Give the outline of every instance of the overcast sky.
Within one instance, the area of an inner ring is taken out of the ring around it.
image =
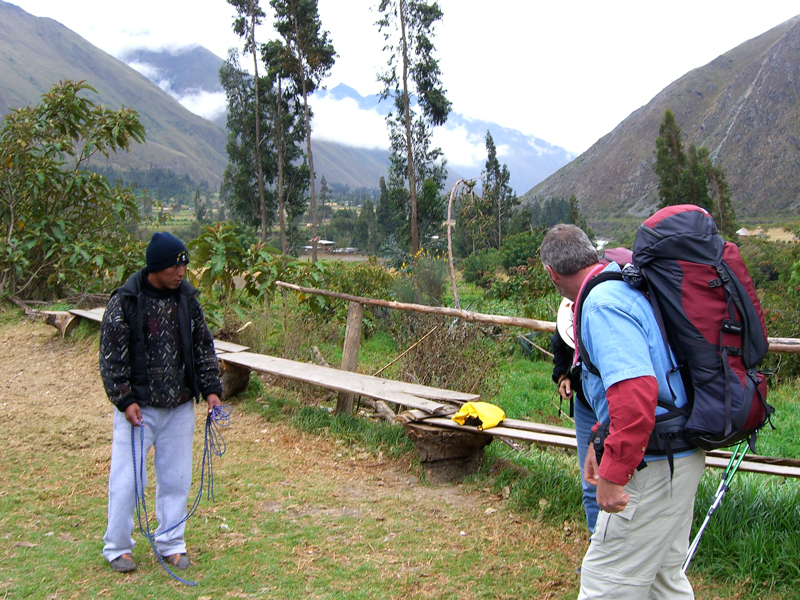
[[[434,40],[448,96],[455,111],[472,118],[489,121],[537,137],[576,153],[581,153],[674,80],[744,42],[800,13],[800,4],[795,0],[674,0],[668,3],[649,0],[573,0],[569,2],[530,0],[438,0],[445,16],[437,27]],[[231,27],[235,10],[224,0],[144,0],[121,2],[114,0],[10,0],[31,14],[54,18],[115,57],[127,48],[144,47],[155,49],[200,44],[224,59],[230,46],[241,46]],[[328,89],[343,82],[365,95],[379,92],[376,73],[383,68],[387,57],[381,52],[383,40],[375,25],[377,0],[318,0],[322,24],[328,31],[339,57],[326,83]],[[323,137],[348,137],[349,143],[388,146],[384,121],[374,115],[359,115],[352,105],[337,106],[317,104],[314,130]],[[257,37],[264,41],[273,36],[270,15]],[[268,0],[260,1],[269,12]]]

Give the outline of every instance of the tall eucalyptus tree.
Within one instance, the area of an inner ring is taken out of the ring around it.
[[[440,79],[441,73],[437,59],[433,55],[435,49],[431,40],[434,26],[444,16],[438,3],[415,0],[379,0],[378,10],[382,15],[377,24],[386,42],[384,51],[390,53],[386,69],[378,78],[384,86],[381,99],[393,98],[394,108],[387,118],[392,146],[394,171],[397,176],[397,167],[405,167],[405,178],[408,183],[408,196],[410,212],[410,235],[413,255],[419,251],[419,228],[418,201],[424,181],[419,162],[434,161],[442,154],[437,148],[430,154],[426,151],[430,141],[430,127],[444,124],[451,109],[451,103],[447,99]],[[422,114],[415,117],[411,104],[415,101]]]
[[[255,102],[254,107],[255,132],[254,157],[256,166],[261,226],[261,240],[266,242],[268,231],[268,218],[265,194],[261,154],[261,142],[259,104],[259,90],[258,59],[260,54],[255,37],[255,29],[266,15],[259,5],[259,0],[226,0],[229,4],[236,8],[238,16],[235,20],[233,26],[235,33],[244,39],[244,51],[253,55],[254,75],[253,81]]]
[[[302,93],[306,137],[311,200],[312,242],[312,260],[317,261],[317,205],[313,156],[311,141],[311,111],[308,104],[308,96],[316,90],[327,75],[335,62],[336,54],[333,46],[329,39],[329,32],[322,30],[318,10],[317,0],[270,0],[270,4],[275,12],[274,27],[284,42],[283,66],[291,74],[295,87]]]

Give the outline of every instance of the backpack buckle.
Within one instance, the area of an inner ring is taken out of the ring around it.
[[[722,331],[726,333],[730,333],[740,335],[742,334],[743,328],[742,323],[734,320],[725,320],[722,325]]]
[[[737,347],[731,346],[725,346],[724,348],[728,356],[730,356],[737,357],[742,356],[742,349]]]
[[[723,282],[721,278],[716,278],[711,280],[710,281],[709,279],[708,284],[710,288],[715,288],[719,287],[723,285]]]

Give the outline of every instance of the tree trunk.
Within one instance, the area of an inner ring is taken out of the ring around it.
[[[307,98],[308,94],[307,89],[305,67],[299,46],[295,44],[296,55],[301,69],[301,78],[303,98],[305,127],[306,131],[307,149],[309,170],[311,202],[310,213],[312,224],[312,261],[317,262],[317,244],[318,240],[317,231],[316,197],[315,184],[315,177],[311,138],[310,116]],[[294,18],[295,40],[301,39],[296,14]]]
[[[285,216],[284,179],[284,145],[282,121],[281,115],[282,101],[282,89],[281,78],[277,77],[278,92],[276,118],[276,138],[278,153],[278,194],[279,218],[281,237],[281,248],[284,255],[287,254],[286,221]]]
[[[255,127],[256,131],[255,148],[257,175],[260,209],[261,231],[261,241],[265,242],[267,238],[267,230],[268,226],[261,153],[261,142],[260,129],[259,106],[258,71],[257,65],[258,61],[255,40],[255,17],[253,8],[251,4],[251,34],[250,38],[251,48],[254,59],[254,80],[255,102]]]
[[[409,186],[409,194],[411,213],[411,235],[412,255],[416,256],[419,250],[419,243],[417,205],[417,196],[414,163],[412,131],[410,107],[410,100],[408,90],[408,51],[405,24],[405,0],[399,0],[398,12],[400,20],[403,68],[403,96],[406,137],[407,167]]]

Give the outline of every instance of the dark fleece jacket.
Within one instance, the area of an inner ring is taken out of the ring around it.
[[[101,326],[100,353],[100,371],[108,397],[121,412],[133,403],[162,408],[171,408],[194,398],[222,392],[218,363],[214,349],[213,340],[206,324],[202,310],[196,298],[197,290],[184,279],[177,290],[156,290],[146,280],[148,269],[144,268],[131,276],[123,286],[114,292],[106,308]]]

